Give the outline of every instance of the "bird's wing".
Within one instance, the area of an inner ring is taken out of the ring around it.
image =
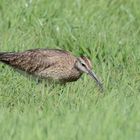
[[[70,54],[68,52],[64,52],[60,50],[54,50],[40,49],[36,49],[34,50],[29,50],[24,52],[16,53],[0,53],[0,61],[9,65],[17,69],[28,72],[29,73],[33,73],[41,71],[48,68],[53,65],[57,62],[58,56],[65,56]]]

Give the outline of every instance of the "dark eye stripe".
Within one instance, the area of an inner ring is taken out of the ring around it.
[[[90,69],[92,67],[89,59],[83,56],[82,58],[83,60]]]
[[[83,62],[82,65],[82,66],[86,66]]]

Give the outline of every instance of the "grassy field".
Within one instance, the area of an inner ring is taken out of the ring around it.
[[[53,0],[0,0],[0,51],[21,51],[33,48],[59,48],[72,51],[77,56],[83,54],[91,58],[94,66],[94,70],[103,82],[105,91],[102,95],[94,81],[90,79],[87,75],[83,75],[81,79],[74,83],[67,84],[66,86],[54,85],[45,87],[44,83],[37,85],[35,81],[20,74],[7,66],[0,64],[0,140],[88,140],[140,140],[140,0]]]

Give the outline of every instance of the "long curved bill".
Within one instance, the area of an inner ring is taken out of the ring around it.
[[[88,73],[96,82],[98,86],[99,84],[99,86],[102,92],[103,90],[103,85],[100,80],[99,80],[94,72],[89,70]]]

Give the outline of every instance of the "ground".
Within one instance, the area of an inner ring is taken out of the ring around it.
[[[90,57],[93,63],[93,68],[96,73],[104,83],[104,93],[101,93],[93,80],[85,74],[81,79],[76,82],[65,85],[67,86],[53,85],[45,86],[44,83],[38,84],[33,80],[20,74],[7,66],[0,64],[0,140],[61,140],[118,140],[139,140],[140,136],[140,60],[140,0],[134,0],[61,0],[0,0],[0,51],[22,51],[35,48],[59,48],[71,51],[76,56],[84,55]]]

